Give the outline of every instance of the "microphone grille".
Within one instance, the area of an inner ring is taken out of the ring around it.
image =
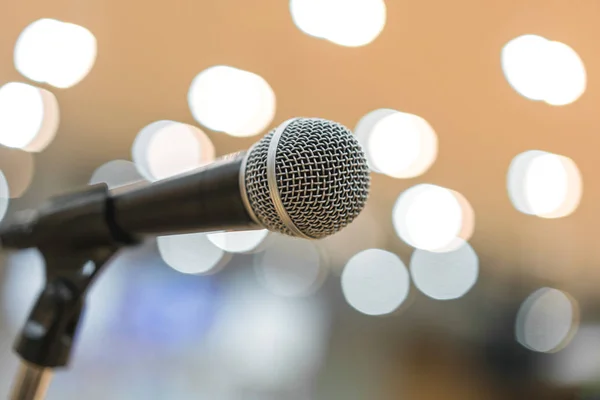
[[[288,121],[272,131],[254,145],[247,156],[243,179],[249,210],[260,223],[270,230],[289,235],[317,239],[336,233],[354,220],[364,207],[369,194],[370,180],[367,162],[361,147],[351,131],[339,123],[317,118],[297,118]]]

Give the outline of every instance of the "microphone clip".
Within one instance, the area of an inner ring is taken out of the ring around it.
[[[120,248],[138,243],[134,239],[122,233],[112,221],[112,207],[108,187],[104,184],[89,186],[85,190],[51,199],[36,211],[21,214],[17,221],[0,232],[3,248],[22,248],[37,247],[45,260],[46,282],[15,344],[15,351],[28,363],[44,368],[55,368],[67,365],[85,302],[87,290],[107,263]]]
[[[61,251],[55,252],[42,252],[46,265],[46,283],[35,304],[15,344],[14,348],[21,358],[31,364],[45,368],[54,368],[67,366],[84,307],[87,290],[106,264],[118,250],[119,246],[93,249],[67,254]]]

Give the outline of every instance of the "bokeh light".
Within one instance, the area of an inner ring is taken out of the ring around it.
[[[333,273],[341,275],[343,269],[346,264],[353,256],[361,251],[373,248],[378,248],[384,246],[387,241],[387,235],[375,213],[377,206],[368,202],[365,208],[352,223],[340,231],[319,241],[319,243],[324,248]],[[363,234],[368,231],[368,235]]]
[[[542,151],[532,150],[517,155],[512,161],[509,167],[507,179],[507,189],[512,203],[520,212],[545,218],[557,218],[566,216],[574,212],[580,202],[582,194],[582,179],[578,168],[574,162],[568,157]]]
[[[209,343],[216,358],[210,363],[226,372],[226,378],[229,386],[251,388],[259,390],[273,390],[283,388],[297,388],[300,383],[313,380],[326,352],[328,333],[327,317],[323,303],[314,297],[303,299],[287,299],[271,294],[256,284],[252,278],[240,270],[238,275],[227,291],[214,328],[209,335]]]
[[[0,170],[3,174],[8,185],[10,198],[18,198],[22,196],[29,187],[32,181],[34,173],[34,158],[31,153],[22,150],[0,146]]]
[[[58,128],[59,118],[58,104],[54,95],[48,91],[27,84],[15,82],[10,82],[0,87],[0,144],[8,147],[21,149],[33,152],[39,152],[46,148],[53,139]]]
[[[362,313],[369,315],[381,315],[388,314],[394,311],[404,302],[408,295],[410,287],[410,278],[406,267],[397,255],[378,249],[370,249],[361,252],[352,257],[346,265],[342,273],[341,282],[343,293],[348,303],[354,308]]]
[[[422,117],[389,109],[378,109],[367,114],[360,120],[355,129],[355,133],[359,141],[365,150],[371,170],[382,173],[395,178],[411,178],[423,174],[433,163],[437,157],[438,147],[437,135],[431,126]]]
[[[539,352],[552,353],[560,350],[568,344],[577,330],[579,323],[579,310],[577,302],[568,294],[559,290],[547,287],[538,290],[531,294],[522,304],[516,317],[516,338],[522,345],[531,350]]]
[[[474,227],[474,215],[473,210],[468,201],[460,193],[439,186],[428,184],[419,184],[408,189],[401,194],[395,204],[392,215],[392,222],[397,233],[402,240],[413,247],[420,249],[439,252],[448,251],[458,248],[462,243],[471,237]]]
[[[289,297],[305,296],[314,292],[320,287],[326,276],[326,271],[321,262],[320,252],[313,242],[279,235],[271,240],[267,249],[263,252],[256,255],[254,259],[254,265],[258,279],[268,290],[277,295]]]
[[[398,111],[391,109],[384,108],[380,109],[377,109],[366,114],[359,120],[353,131],[364,150],[369,166],[372,171],[379,172],[375,166],[368,148],[369,143],[369,139],[374,127],[384,118],[398,112]]]
[[[555,355],[549,360],[549,364],[544,371],[549,379],[556,383],[563,385],[578,385],[584,383],[594,384],[600,374],[600,326],[596,325],[581,325],[572,340],[566,348]]]
[[[231,256],[218,247],[214,246],[205,233],[193,233],[178,235],[162,236],[157,238],[158,250],[165,263],[177,271],[188,274],[204,274],[213,273],[217,271],[229,261]]]
[[[140,174],[149,181],[155,181],[190,171],[215,160],[215,151],[214,146],[206,134],[198,128],[190,125],[172,121],[157,121],[146,126],[137,135],[132,147],[132,158]]]
[[[267,128],[274,118],[276,106],[276,100],[274,92],[266,80],[256,74],[229,66],[212,66],[203,71],[194,78],[188,93],[188,104],[195,119],[202,125],[212,130],[222,132],[239,137],[253,136]]]
[[[23,30],[16,43],[14,53],[14,60],[16,69],[27,78],[42,83],[46,83],[59,88],[66,88],[74,86],[87,76],[94,64],[97,53],[97,44],[94,35],[88,30],[81,26],[52,19],[41,19],[32,23]]]
[[[7,212],[10,200],[10,192],[8,183],[2,171],[0,169],[0,222],[3,220]]]
[[[410,263],[410,271],[415,286],[426,295],[434,299],[441,300],[457,299],[465,295],[476,283],[479,272],[479,261],[477,255],[468,242],[463,242],[459,247],[451,251],[441,253],[417,249],[413,253]]]
[[[223,250],[234,253],[245,253],[254,252],[260,249],[261,245],[268,235],[268,231],[264,229],[258,230],[243,231],[227,232],[221,232],[209,233],[207,236],[212,243]]]
[[[523,96],[532,100],[542,100],[552,105],[565,105],[576,101],[584,92],[586,88],[586,72],[584,64],[578,54],[570,47],[563,43],[549,40],[543,37],[535,35],[524,35],[511,40],[503,47],[501,55],[502,67],[507,80],[516,91]]]
[[[547,65],[547,80],[552,83],[546,88],[544,100],[547,104],[558,106],[569,104],[575,101],[585,92],[587,80],[586,71],[583,62],[577,53],[569,46],[561,42],[551,41],[550,48],[549,59]]]
[[[126,160],[113,160],[104,164],[95,170],[90,179],[89,184],[106,183],[110,189],[113,189],[132,184],[145,181],[144,179],[138,171],[134,163]]]
[[[377,38],[385,26],[386,20],[386,6],[384,0],[290,0],[290,11],[293,19],[298,28],[309,35],[325,39],[342,46],[355,47],[367,45]]]

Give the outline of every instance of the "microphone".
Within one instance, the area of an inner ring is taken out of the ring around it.
[[[337,232],[353,221],[364,208],[369,193],[370,179],[367,161],[360,145],[350,130],[336,122],[315,118],[294,118],[283,123],[254,144],[248,151],[227,156],[194,171],[130,190],[109,192],[104,184],[94,186],[81,194],[63,196],[51,200],[37,211],[20,214],[16,222],[0,230],[0,242],[4,248],[15,248],[67,246],[80,249],[112,243],[131,244],[148,235],[159,235],[230,230],[266,229],[291,236],[309,239],[319,239]]]

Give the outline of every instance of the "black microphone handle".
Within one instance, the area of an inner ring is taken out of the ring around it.
[[[112,194],[113,224],[122,231],[132,236],[159,235],[228,230],[248,230],[261,228],[249,215],[244,205],[240,184],[240,175],[245,153],[238,153],[223,158],[189,173],[153,183],[137,189]]]
[[[250,217],[246,210],[240,185],[240,174],[244,164],[244,153],[237,153],[222,158],[210,164],[188,173],[142,186],[133,185],[109,191],[106,184],[98,184],[81,191],[51,198],[38,209],[17,213],[13,222],[0,227],[0,247],[19,249],[33,247],[49,249],[85,249],[100,246],[136,244],[146,235],[161,235],[228,230],[247,230],[263,228]]]

